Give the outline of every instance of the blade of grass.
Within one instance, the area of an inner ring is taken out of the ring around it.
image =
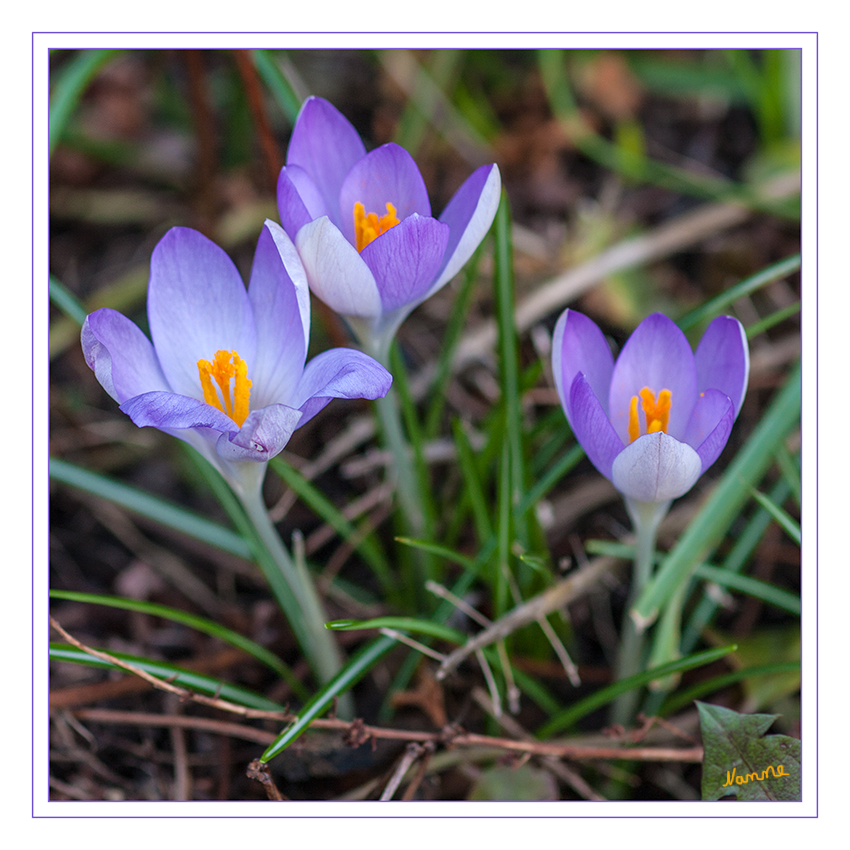
[[[298,699],[305,700],[311,695],[285,663],[269,650],[242,635],[211,620],[170,607],[145,601],[95,594],[69,591],[51,590],[49,594],[50,598],[87,603],[143,613],[186,625],[198,631],[223,641],[242,650],[270,668],[289,684]]]
[[[800,269],[801,265],[801,254],[796,254],[779,261],[763,269],[722,292],[713,298],[683,316],[677,321],[677,325],[684,331],[709,320],[720,314],[722,310],[741,298],[751,294],[768,284],[786,277]]]
[[[113,59],[120,51],[113,49],[101,49],[97,50],[81,50],[59,69],[54,78],[49,109],[49,149],[50,155],[64,133],[71,117],[84,91],[103,66]]]
[[[751,487],[751,492],[753,496],[764,509],[768,511],[777,523],[797,545],[801,545],[801,529],[799,524],[785,511],[777,504],[772,501],[769,497]]]
[[[655,619],[659,610],[696,565],[718,544],[727,531],[731,522],[739,513],[749,494],[749,488],[758,482],[772,461],[777,448],[799,418],[801,405],[800,368],[798,364],[781,391],[775,397],[762,420],[721,478],[711,495],[665,559],[658,571],[639,597],[631,613],[640,627],[645,627]]]
[[[85,308],[79,300],[54,276],[50,274],[49,279],[49,298],[66,316],[79,325],[85,320],[87,313]]]
[[[294,125],[301,107],[300,99],[275,60],[274,56],[269,50],[255,49],[250,51],[254,66],[290,125]]]
[[[157,496],[149,494],[99,474],[74,465],[57,458],[51,458],[49,462],[49,472],[52,480],[60,482],[105,499],[189,536],[203,541],[215,547],[248,560],[252,559],[251,549],[246,539],[238,534]]]
[[[784,662],[775,664],[744,668],[698,683],[666,700],[659,709],[658,714],[665,717],[675,713],[695,700],[708,694],[714,693],[739,682],[760,676],[794,672],[800,670],[800,662]]]
[[[324,687],[317,694],[300,712],[297,720],[281,733],[278,737],[261,755],[260,761],[265,764],[285,749],[306,731],[312,721],[319,716],[332,705],[334,698],[349,690],[385,655],[397,644],[396,640],[384,636],[367,645],[354,655],[342,670]]]
[[[285,711],[285,707],[247,689],[165,662],[108,650],[108,654],[165,681],[205,695],[220,698],[236,704],[264,711]],[[68,644],[50,643],[49,656],[51,660],[77,663],[101,668],[118,670],[127,673],[125,669]]]
[[[746,335],[748,340],[751,339],[800,312],[801,308],[801,302],[799,301],[782,309],[778,310],[767,316],[762,320],[751,325],[746,328]]]
[[[705,651],[647,670],[601,689],[572,705],[564,711],[552,717],[537,731],[537,738],[544,739],[573,726],[583,717],[613,701],[622,694],[643,686],[656,679],[712,663],[737,650],[736,644]]]
[[[743,568],[760,542],[772,518],[766,510],[759,508],[747,524],[722,564],[723,572],[730,575],[739,573]],[[718,607],[718,602],[707,590],[703,591],[702,597],[692,611],[682,637],[681,650],[686,653],[693,649]],[[775,501],[781,502],[788,494],[788,487],[784,480],[779,480],[769,493]]]

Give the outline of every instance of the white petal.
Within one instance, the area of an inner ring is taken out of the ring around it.
[[[368,318],[381,316],[381,299],[375,279],[355,248],[344,237],[337,227],[325,216],[302,227],[296,237],[295,243],[305,269],[311,290],[333,310],[342,315]]]
[[[641,502],[663,502],[681,496],[693,486],[701,473],[701,460],[694,449],[662,432],[641,436],[625,448],[614,460],[612,470],[612,480],[615,487],[626,496]]]

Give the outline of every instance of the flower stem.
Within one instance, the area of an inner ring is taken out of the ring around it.
[[[661,520],[666,514],[670,503],[645,503],[627,499],[626,506],[632,520],[636,536],[636,547],[632,586],[624,615],[615,670],[617,682],[640,672],[646,637],[646,631],[639,631],[630,613],[632,606],[652,576],[657,529]],[[614,702],[611,717],[612,723],[624,725],[633,720],[639,697],[639,690],[633,690],[625,693]]]
[[[342,668],[342,657],[332,632],[325,628],[326,616],[311,578],[304,566],[295,562],[283,544],[268,514],[259,490],[236,490],[237,494],[256,535],[256,554],[258,563],[287,618],[298,642],[312,669],[322,684],[326,684]]]

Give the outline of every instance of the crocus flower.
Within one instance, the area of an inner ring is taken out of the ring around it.
[[[410,154],[393,142],[367,153],[361,139],[347,119],[327,101],[314,96],[304,102],[294,128],[287,153],[287,163],[280,173],[277,194],[281,223],[298,248],[312,292],[347,320],[361,343],[375,352],[384,350],[402,321],[414,307],[438,290],[459,271],[483,238],[493,221],[500,197],[500,177],[497,165],[481,166],[461,186],[438,219],[433,217],[423,179]]]
[[[308,284],[298,254],[285,232],[275,222],[267,221],[259,239],[247,291],[235,266],[223,250],[194,229],[176,227],[167,232],[153,252],[148,293],[148,314],[152,343],[134,323],[113,309],[100,309],[86,317],[82,330],[84,357],[102,385],[137,426],[153,426],[189,442],[211,461],[236,489],[259,488],[267,461],[283,449],[295,429],[308,421],[334,397],[373,399],[387,394],[392,379],[388,372],[369,356],[352,349],[333,349],[320,354],[305,365],[311,325]]]
[[[724,316],[712,320],[694,353],[681,330],[666,315],[654,314],[643,320],[624,345],[616,362],[600,329],[587,316],[567,309],[557,321],[553,342],[553,370],[559,396],[573,432],[594,465],[630,502],[661,504],[685,494],[718,457],[726,443],[745,394],[750,367],[746,335],[737,319]]]

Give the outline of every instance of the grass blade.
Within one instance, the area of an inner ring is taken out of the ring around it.
[[[220,549],[248,560],[252,560],[252,551],[247,541],[240,535],[159,497],[144,492],[107,477],[52,457],[49,462],[49,472],[52,479],[105,499],[189,536],[203,541]]]

